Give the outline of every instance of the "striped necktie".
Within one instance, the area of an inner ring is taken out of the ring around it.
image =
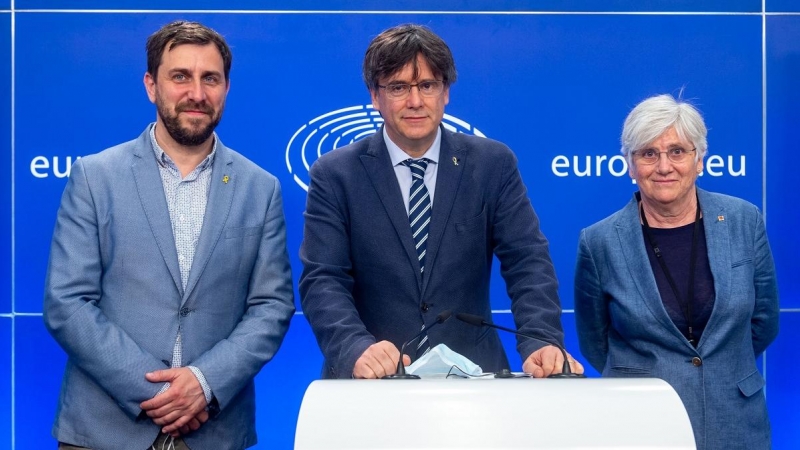
[[[409,220],[413,238],[420,266],[420,272],[424,277],[426,247],[431,216],[431,202],[428,190],[424,183],[425,172],[429,161],[426,157],[417,160],[409,159],[402,163],[411,169],[412,181],[409,198]],[[416,352],[418,357],[430,350],[427,333],[421,337]],[[423,322],[422,330],[426,329]]]
[[[420,272],[424,275],[424,266],[426,250],[426,246],[431,215],[431,203],[429,193],[424,183],[424,179],[425,173],[429,160],[424,158],[418,160],[408,159],[402,163],[410,168],[412,176],[412,181],[409,198],[409,220],[418,258],[420,265]]]

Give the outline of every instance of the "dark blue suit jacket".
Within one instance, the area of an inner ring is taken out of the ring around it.
[[[326,360],[323,377],[350,378],[357,358],[373,343],[386,339],[398,346],[418,332],[423,322],[428,324],[444,309],[491,317],[489,297],[492,255],[498,256],[518,329],[563,341],[556,279],[548,248],[518,170],[515,156],[504,144],[488,139],[442,130],[441,151],[427,248],[425,277],[421,276],[407,214],[382,133],[325,154],[312,167],[305,219],[304,239],[300,252],[304,267],[300,282],[301,303]],[[443,343],[480,365],[487,372],[509,367],[498,333],[452,320],[429,331],[431,345]],[[523,359],[544,345],[527,339],[517,344]]]

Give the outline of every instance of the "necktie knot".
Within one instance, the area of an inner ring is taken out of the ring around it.
[[[428,163],[431,161],[426,158],[414,159],[409,158],[401,163],[408,167],[411,171],[413,177],[420,177],[424,178]]]

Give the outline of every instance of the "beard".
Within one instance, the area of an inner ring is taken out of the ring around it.
[[[222,108],[216,115],[214,110],[208,105],[204,103],[186,102],[175,107],[174,114],[161,100],[157,104],[157,111],[169,135],[179,144],[183,146],[193,147],[198,146],[206,142],[212,134],[221,119],[222,113]],[[195,118],[189,119],[189,126],[182,126],[179,115],[180,113],[189,110],[202,111],[212,118],[210,122],[203,126],[203,118]]]

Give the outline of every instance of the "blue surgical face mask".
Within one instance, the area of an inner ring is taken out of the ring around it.
[[[479,375],[483,373],[481,367],[477,365],[464,356],[452,350],[444,344],[438,344],[415,362],[406,368],[407,373],[423,376],[444,375],[454,370],[461,375]],[[454,365],[458,369],[453,369]]]

